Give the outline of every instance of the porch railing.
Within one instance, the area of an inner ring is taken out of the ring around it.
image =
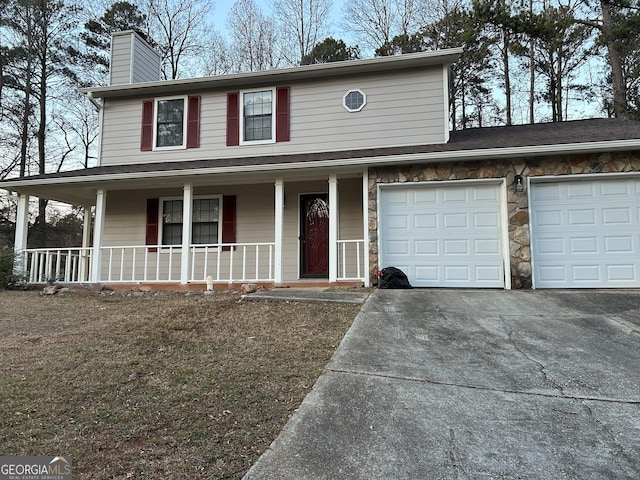
[[[189,246],[188,282],[205,282],[209,275],[216,282],[275,282],[275,242],[247,243],[198,245]],[[182,280],[182,246],[143,246],[110,246],[101,248],[101,272],[99,283],[176,283]],[[75,248],[26,249],[17,256],[17,268],[28,283],[50,283],[54,282],[75,283],[89,282],[92,278],[92,248]],[[364,279],[365,252],[363,240],[339,240],[337,244],[338,262],[337,277],[339,281]]]
[[[56,282],[75,283],[87,282],[90,278],[90,260],[92,248],[70,248],[27,249],[17,256],[17,269],[28,283],[52,283]]]
[[[215,282],[243,282],[247,281],[264,282],[274,281],[274,259],[275,243],[236,243],[228,244],[192,245],[190,251],[188,282],[204,282],[209,275]],[[102,282],[130,283],[158,283],[167,282],[172,283],[181,282],[182,247],[178,245],[153,247],[146,246],[119,246],[102,248]]]
[[[365,274],[364,269],[365,261],[364,254],[365,256],[364,240],[359,239],[357,240],[337,240],[338,252],[338,269],[337,280],[342,281],[363,280]]]

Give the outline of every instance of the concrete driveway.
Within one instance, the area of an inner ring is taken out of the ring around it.
[[[246,475],[248,479],[640,479],[640,291],[502,291],[417,289],[413,290],[377,290],[371,295],[316,385],[271,447]]]

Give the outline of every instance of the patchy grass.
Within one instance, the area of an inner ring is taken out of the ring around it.
[[[59,297],[42,297],[36,292],[0,292],[0,455],[72,455],[75,479],[148,478],[195,479],[240,478],[277,435],[316,380],[357,313],[357,305],[238,302],[239,295],[227,294],[186,296],[176,294],[136,297],[74,293]]]

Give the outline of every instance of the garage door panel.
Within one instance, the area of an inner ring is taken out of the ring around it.
[[[500,225],[500,216],[496,213],[474,213],[473,216],[473,226],[476,228],[498,228]]]
[[[426,190],[425,189],[421,190],[412,192],[414,200],[414,205],[435,204],[438,200],[437,192],[434,190]]]
[[[589,197],[590,198],[594,198],[594,185],[589,182],[578,182],[576,183],[568,184],[566,188],[566,198],[572,199]]]
[[[602,197],[616,196],[625,197],[632,193],[634,189],[632,184],[621,182],[608,182],[599,184]]]
[[[496,184],[456,185],[406,185],[380,189],[380,256],[381,266],[395,266],[404,270],[413,286],[438,287],[446,286],[459,287],[504,287],[504,262],[502,250],[502,224],[500,187]],[[392,190],[398,189],[407,192],[408,205],[401,205],[397,198],[406,198],[400,195],[393,195],[394,203],[387,201]],[[392,224],[387,221],[397,213],[402,213],[408,217],[406,228],[397,221]],[[401,250],[392,242],[405,241],[409,243],[406,250]],[[408,263],[406,270],[399,265]]]
[[[433,229],[438,227],[437,215],[433,214],[415,214],[414,218],[415,222],[415,229]]]
[[[564,245],[564,239],[560,237],[556,238],[549,238],[539,239],[535,244],[534,248],[534,252],[540,254],[564,254],[565,250]]]
[[[468,223],[467,214],[463,213],[462,214],[457,213],[453,214],[444,214],[443,219],[443,224],[444,228],[464,228],[464,229],[468,228]]]
[[[572,226],[581,225],[586,225],[591,226],[596,224],[596,212],[592,209],[583,209],[581,210],[570,210],[568,216],[568,225]]]
[[[582,238],[573,238],[569,239],[570,247],[570,251],[577,253],[585,253],[596,254],[598,251],[598,237],[584,237]]]
[[[562,219],[562,212],[559,210],[542,210],[538,212],[535,218],[534,225],[538,227],[553,226],[558,226],[563,224]]]
[[[416,240],[414,244],[415,246],[415,254],[419,256],[422,255],[438,255],[439,253],[438,242],[433,240]]]
[[[418,286],[418,284],[422,285],[427,284],[437,285],[441,280],[439,275],[440,271],[439,267],[435,265],[428,265],[426,266],[415,266],[413,270],[415,271],[413,278],[415,279],[412,284]],[[411,268],[402,271],[408,272],[411,271]]]
[[[479,239],[474,241],[474,253],[480,255],[486,254],[495,255],[499,255],[501,251],[501,247],[500,243],[495,239]]]
[[[479,282],[493,282],[497,276],[501,275],[502,273],[501,269],[496,266],[480,266],[476,268],[476,277]]]
[[[390,254],[397,255],[409,255],[410,253],[409,242],[405,240],[406,241],[395,240],[397,241],[388,241],[386,244],[387,250]]]
[[[393,229],[406,229],[408,226],[408,215],[388,215],[386,219],[387,224],[388,228]]]
[[[627,253],[631,254],[634,252],[633,237],[631,236],[621,236],[617,237],[605,237],[605,247],[607,252],[616,253]]]
[[[638,269],[636,265],[630,264],[625,265],[607,265],[607,276],[608,280],[614,282],[618,282],[637,281],[638,277],[637,272]]]
[[[461,188],[451,188],[441,191],[442,199],[444,203],[448,203],[465,204],[469,202],[467,191]]]
[[[632,210],[629,206],[625,208],[602,208],[603,222],[605,225],[626,224],[630,224],[633,216],[632,214]]]
[[[638,287],[638,272],[640,261],[640,179],[636,177],[559,181],[552,184],[532,184],[530,195],[531,202],[532,246],[535,286],[541,288],[569,288]]]

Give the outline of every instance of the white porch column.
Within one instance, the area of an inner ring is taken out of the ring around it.
[[[21,275],[28,272],[27,257],[24,251],[27,247],[28,227],[29,199],[29,195],[19,194],[17,202],[16,226],[14,240],[14,249],[16,261],[14,265],[14,274]]]
[[[364,243],[363,247],[364,253],[363,251],[364,287],[370,287],[370,276],[369,271],[370,267],[369,236],[369,225],[368,192],[368,182],[369,184],[368,167],[363,170],[362,188],[363,226],[363,237]]]
[[[91,282],[98,284],[101,280],[102,252],[101,249],[103,244],[104,228],[104,222],[106,207],[106,201],[107,193],[104,189],[97,190],[96,200],[94,227],[93,249],[91,261],[92,266],[91,271]]]
[[[19,194],[17,201],[17,206],[16,225],[14,241],[14,251],[18,254],[27,248],[28,224],[29,196],[24,194]]]
[[[187,284],[189,280],[190,256],[190,249],[192,234],[192,218],[193,196],[193,189],[191,184],[184,184],[183,203],[183,217],[182,244],[181,267],[180,284]]]
[[[91,214],[92,207],[88,205],[84,206],[83,221],[83,226],[82,249],[80,253],[80,262],[79,281],[86,281],[88,278],[87,272],[88,264],[87,262],[88,258],[88,249],[90,245]]]
[[[339,213],[338,204],[338,191],[337,187],[338,183],[336,174],[331,174],[329,178],[329,192],[328,196],[329,212],[329,282],[336,282],[338,274],[338,247],[337,243],[338,239],[338,217]]]
[[[274,259],[275,263],[274,278],[274,283],[278,284],[283,282],[283,271],[282,267],[283,255],[283,237],[284,215],[284,184],[282,178],[277,178],[275,182],[275,246]]]

